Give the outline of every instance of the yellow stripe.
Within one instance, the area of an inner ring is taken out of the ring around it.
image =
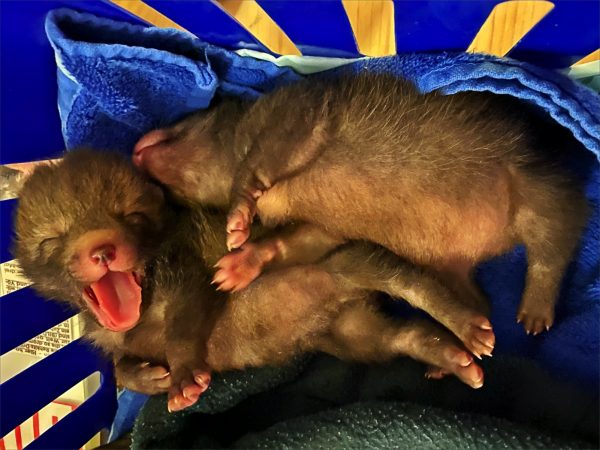
[[[467,52],[475,52],[486,53],[498,56],[505,56],[528,32],[554,8],[553,2],[532,0],[522,1],[516,0],[501,3],[495,6],[469,47]]]
[[[358,50],[363,55],[376,57],[392,55],[396,54],[395,28],[394,11],[394,3],[390,0],[342,0],[342,2],[354,34]]]
[[[214,0],[226,12],[237,21],[259,41],[266,47],[273,52],[282,55],[296,55],[300,57],[301,53],[290,39],[256,1],[252,0]]]
[[[158,11],[140,0],[109,0],[114,4],[152,25],[163,28],[175,28],[186,32],[187,30]]]
[[[600,61],[600,49],[597,49],[572,65],[573,66],[592,62],[596,61]]]

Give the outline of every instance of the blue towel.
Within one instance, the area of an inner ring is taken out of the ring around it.
[[[241,96],[252,99],[282,83],[298,80],[300,76],[290,69],[281,69],[268,62],[259,62],[213,46],[202,43],[189,34],[170,29],[146,28],[64,9],[49,12],[46,21],[46,32],[54,49],[58,68],[59,99],[58,103],[65,142],[68,148],[85,145],[129,151],[144,132],[169,123],[190,112],[208,106],[217,89],[223,94]]]
[[[288,68],[280,68],[268,62],[243,57],[200,41],[187,33],[166,29],[146,28],[61,9],[49,13],[46,22],[47,35],[55,51],[58,66],[59,106],[67,149],[82,145],[130,152],[137,139],[150,129],[167,124],[197,108],[206,108],[216,93],[255,98],[279,85],[296,81],[302,77]],[[593,393],[598,393],[599,373],[600,272],[599,215],[600,99],[594,92],[557,73],[512,60],[481,55],[459,54],[407,55],[358,61],[347,67],[355,71],[367,70],[391,72],[411,80],[424,92],[439,89],[448,94],[472,90],[508,94],[538,105],[559,123],[570,130],[588,151],[571,150],[571,164],[585,184],[593,212],[582,238],[581,247],[565,278],[558,305],[555,324],[551,331],[535,337],[526,336],[521,325],[515,323],[516,312],[523,288],[526,269],[526,256],[522,247],[483,265],[478,269],[478,279],[492,303],[492,321],[497,337],[496,352],[524,356],[539,362],[557,376],[588,386]]]
[[[133,428],[136,419],[139,412],[148,400],[148,396],[131,391],[127,389],[122,389],[117,396],[117,408],[108,437],[108,442],[112,442],[122,436]]]

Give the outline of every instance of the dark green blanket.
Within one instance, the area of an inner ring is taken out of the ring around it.
[[[481,390],[473,390],[452,377],[438,381],[424,379],[422,365],[405,358],[391,364],[370,366],[342,362],[322,354],[296,363],[282,369],[266,368],[216,376],[209,391],[189,410],[171,414],[167,412],[165,395],[150,399],[137,420],[132,436],[134,449],[151,448],[403,448],[598,448],[598,397],[551,378],[529,361],[506,358],[494,358],[483,362],[487,382]]]

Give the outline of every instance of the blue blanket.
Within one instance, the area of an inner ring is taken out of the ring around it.
[[[58,66],[59,106],[67,149],[82,145],[130,152],[137,139],[150,129],[167,124],[194,110],[208,107],[215,93],[255,98],[277,86],[299,80],[300,76],[288,68],[280,68],[268,62],[243,57],[200,41],[188,34],[174,30],[146,28],[61,9],[49,13],[46,22],[46,32],[55,51]],[[557,73],[512,60],[469,54],[441,54],[437,55],[401,55],[393,57],[360,60],[346,67],[353,71],[370,70],[391,72],[411,80],[424,92],[439,89],[448,94],[471,90],[483,90],[510,95],[538,105],[560,124],[569,129],[581,144],[581,148],[568,149],[571,169],[583,180],[593,212],[581,241],[581,246],[563,284],[555,324],[550,332],[535,337],[525,335],[522,326],[515,324],[516,309],[521,297],[526,269],[526,256],[522,247],[483,265],[478,269],[478,280],[492,302],[492,321],[497,337],[496,354],[509,354],[523,356],[540,363],[557,377],[577,382],[594,393],[598,393],[599,373],[600,272],[598,160],[600,156],[600,100],[595,93]]]

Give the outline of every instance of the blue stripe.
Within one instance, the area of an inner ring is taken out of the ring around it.
[[[43,300],[35,294],[31,288],[24,288],[0,298],[0,356],[72,316],[76,312],[57,302]]]
[[[307,0],[298,2],[260,1],[261,6],[289,37],[304,55],[336,57],[355,57],[360,56],[357,50],[352,30],[340,0],[334,1],[321,1]]]
[[[266,52],[270,51],[256,40],[253,35],[215,4],[209,1],[173,2],[169,1],[151,0],[146,3],[204,41],[229,49],[240,48],[247,48]]]

